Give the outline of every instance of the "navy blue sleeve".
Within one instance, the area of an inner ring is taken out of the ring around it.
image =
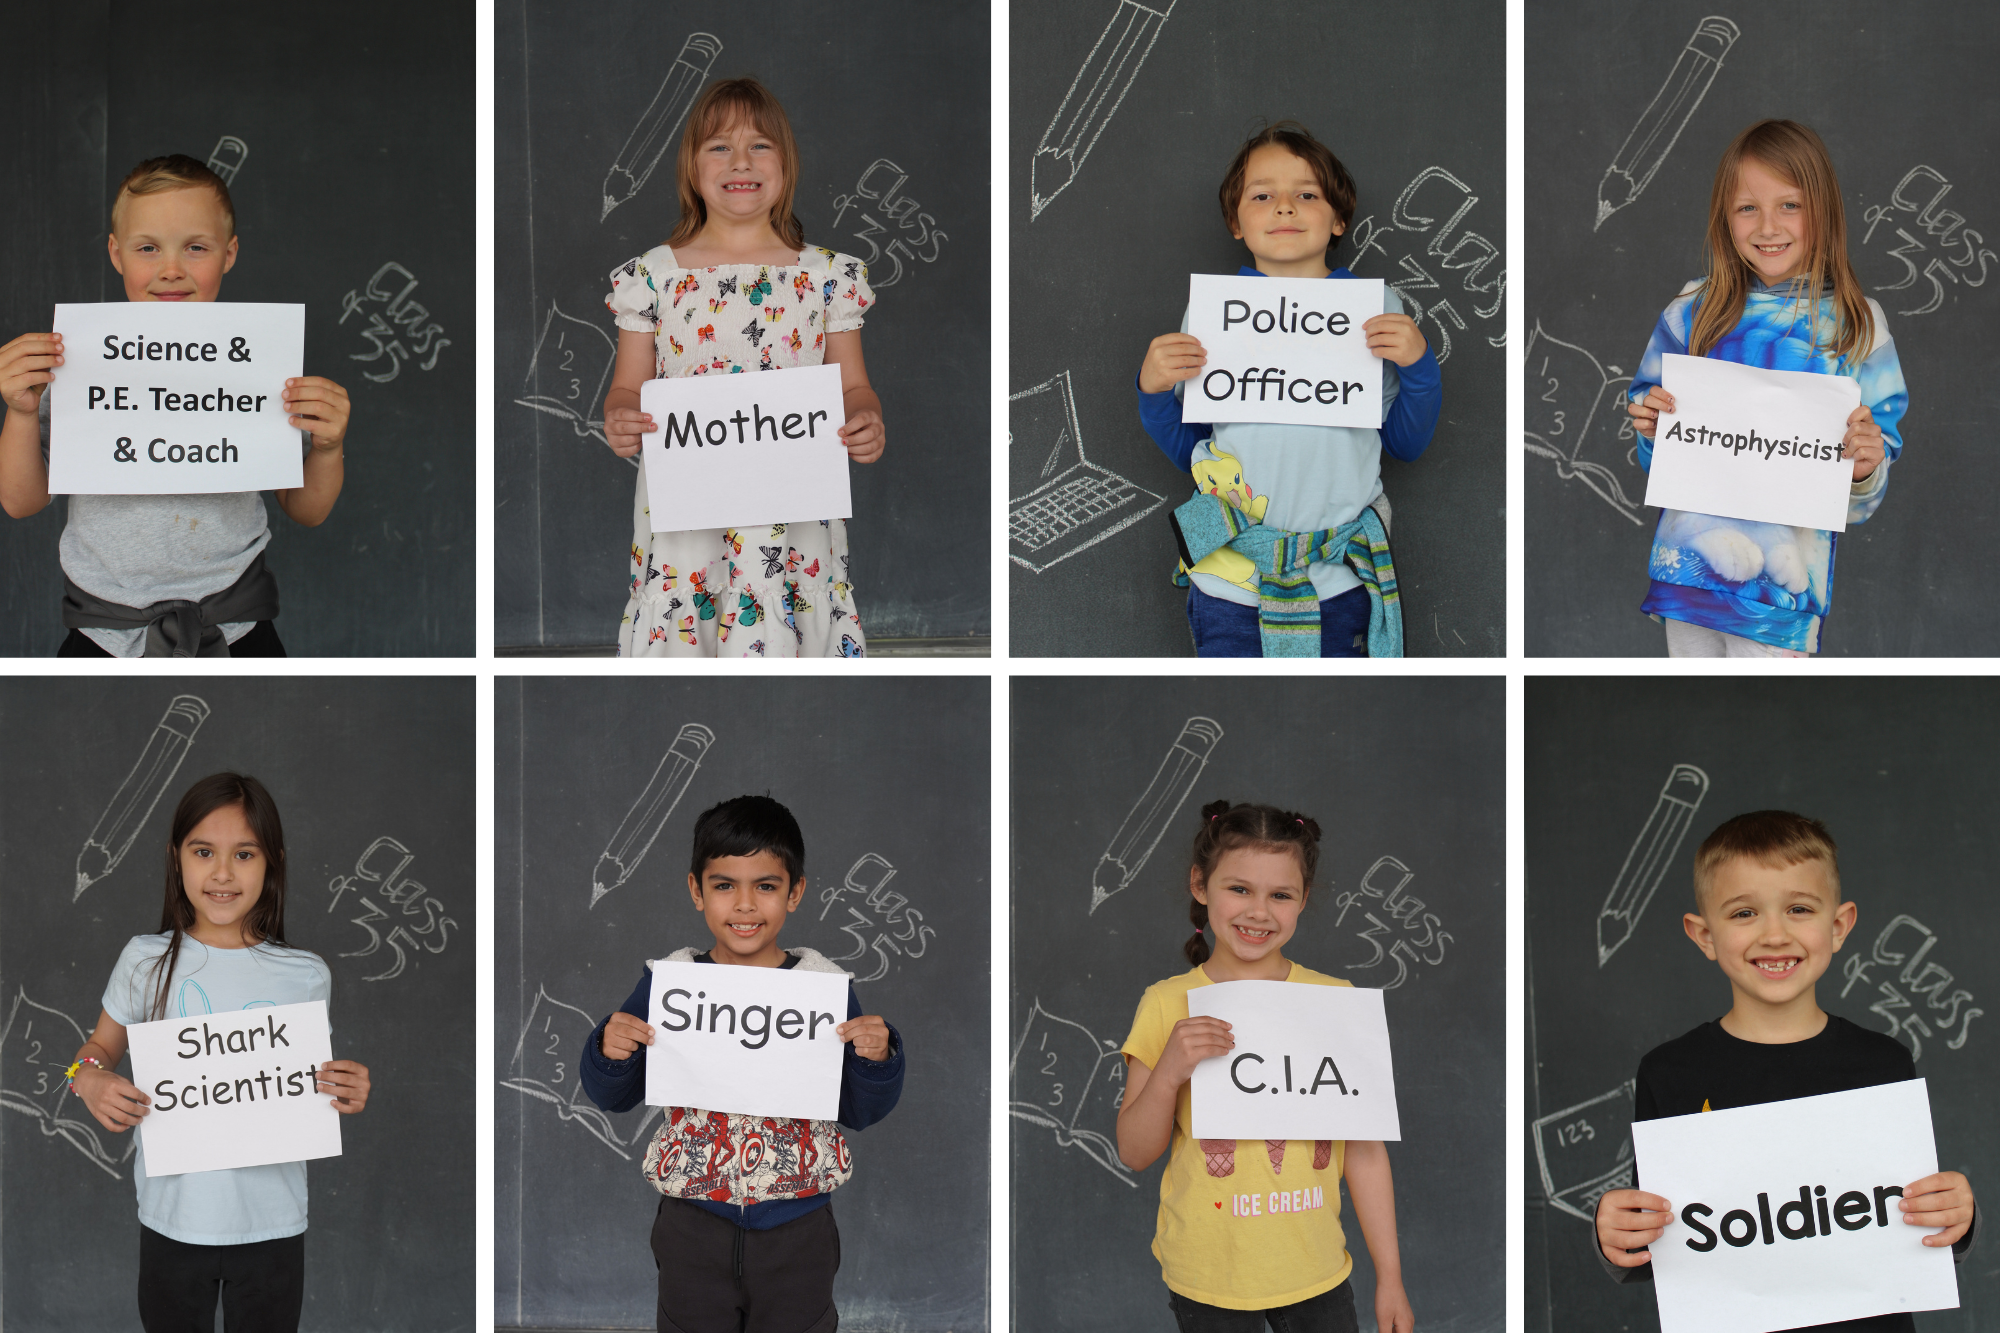
[[[886,1117],[897,1106],[902,1088],[905,1068],[905,1054],[900,1032],[889,1024],[890,1051],[888,1060],[877,1062],[860,1057],[850,1042],[845,1048],[838,1118],[839,1125],[859,1131]],[[849,991],[848,1020],[860,1017],[863,1013],[851,981]]]
[[[1382,446],[1391,456],[1404,461],[1415,461],[1432,440],[1441,409],[1441,373],[1433,349],[1427,346],[1419,360],[1406,367],[1396,367],[1401,389],[1380,429]]]
[[[1212,427],[1205,424],[1183,422],[1182,402],[1171,388],[1159,393],[1149,393],[1137,388],[1138,380],[1136,372],[1134,382],[1137,392],[1142,425],[1176,468],[1183,473],[1190,472],[1192,452],[1198,443],[1212,436]]]
[[[631,1056],[623,1060],[610,1060],[603,1055],[601,1041],[608,1016],[589,1035],[577,1066],[584,1091],[599,1108],[610,1113],[628,1111],[641,1103],[645,1089],[646,1049],[643,1045]],[[644,1021],[647,1017],[651,987],[651,971],[647,966],[631,995],[618,1011],[633,1015]]]

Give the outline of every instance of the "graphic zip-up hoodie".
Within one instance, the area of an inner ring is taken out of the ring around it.
[[[1820,621],[1829,612],[1836,537],[1828,531],[1665,510],[1655,533],[1650,560],[1651,589],[1640,609],[1659,618],[1679,620],[1794,651],[1818,652]],[[1835,308],[1826,295],[1815,301],[1799,297],[1789,282],[1773,286],[1752,285],[1740,322],[1706,355],[1748,366],[1848,376],[1858,381],[1862,400],[1883,432],[1885,457],[1868,478],[1852,485],[1846,522],[1856,525],[1870,518],[1885,496],[1890,469],[1902,452],[1900,424],[1909,400],[1897,353],[1879,303],[1868,301],[1874,321],[1874,342],[1859,359],[1835,357],[1829,349],[1836,329]],[[1690,282],[1660,317],[1629,390],[1630,401],[1637,402],[1661,382],[1664,353],[1685,354],[1702,281]],[[1636,455],[1642,468],[1650,469],[1653,442],[1639,435]]]
[[[850,1043],[844,1053],[838,1122],[745,1115],[669,1106],[642,1159],[642,1173],[662,1194],[684,1199],[750,1230],[770,1229],[825,1205],[831,1192],[850,1179],[853,1166],[839,1126],[860,1130],[888,1115],[898,1102],[905,1070],[901,1036],[892,1025],[890,1058],[877,1063],[858,1056]],[[616,1113],[637,1107],[644,1095],[646,1047],[624,1060],[611,1061],[602,1054],[602,1022],[589,1036],[578,1070],[585,1091],[604,1111]],[[783,966],[846,975],[844,970],[811,948],[787,950],[792,959]],[[621,1011],[646,1019],[652,986],[650,962]],[[697,961],[695,949],[681,948],[662,962]],[[861,1016],[859,1001],[850,982],[847,1019]]]

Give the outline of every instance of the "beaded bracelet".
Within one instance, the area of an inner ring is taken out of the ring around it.
[[[104,1068],[100,1061],[94,1057],[84,1056],[68,1067],[65,1073],[66,1085],[70,1091],[74,1094],[74,1080],[83,1065],[88,1064],[100,1069]]]

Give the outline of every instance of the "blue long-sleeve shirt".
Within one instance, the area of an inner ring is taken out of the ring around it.
[[[1183,420],[1182,385],[1153,395],[1137,389],[1142,425],[1177,469],[1192,474],[1199,489],[1218,494],[1257,521],[1289,531],[1309,531],[1348,524],[1381,494],[1380,459],[1382,451],[1407,462],[1420,457],[1433,438],[1442,403],[1441,374],[1433,351],[1428,349],[1408,368],[1384,361],[1384,418],[1379,429],[1273,423],[1202,423]],[[1219,554],[1197,565],[1192,580],[1204,593],[1248,606],[1259,602],[1254,579]],[[1309,569],[1318,596],[1323,600],[1359,587],[1359,581],[1343,561],[1321,561]],[[1385,313],[1402,313],[1402,301],[1393,288],[1385,289]],[[1354,278],[1344,267],[1329,274],[1329,278]],[[1265,276],[1253,267],[1243,267],[1238,276]]]
[[[851,1042],[845,1046],[837,1124],[859,1132],[887,1116],[899,1102],[905,1071],[904,1046],[898,1030],[890,1024],[890,1057],[878,1063],[859,1056]],[[578,1063],[578,1075],[586,1095],[603,1110],[612,1114],[631,1110],[642,1102],[645,1090],[647,1048],[642,1045],[631,1057],[613,1061],[602,1054],[602,1037],[609,1015],[590,1033]],[[695,1198],[687,1201],[749,1230],[764,1230],[792,1220],[828,1203],[831,1196],[824,1194],[795,1199],[776,1199],[743,1206]],[[650,965],[618,1011],[647,1020],[652,984]],[[848,990],[848,1020],[862,1016],[858,998],[851,981]],[[793,966],[797,960],[794,954],[783,966]]]

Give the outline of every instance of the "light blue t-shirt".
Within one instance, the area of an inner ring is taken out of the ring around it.
[[[307,1165],[304,1161],[148,1178],[142,1143],[134,1159],[139,1221],[151,1229],[183,1243],[209,1245],[244,1244],[302,1234],[307,1228]],[[168,989],[165,1017],[172,1018],[330,999],[331,971],[315,953],[265,944],[239,949],[212,949],[185,935]],[[121,953],[101,1001],[105,1012],[122,1026],[152,1020],[157,981],[153,965],[166,951],[169,938],[165,933],[132,938]]]

